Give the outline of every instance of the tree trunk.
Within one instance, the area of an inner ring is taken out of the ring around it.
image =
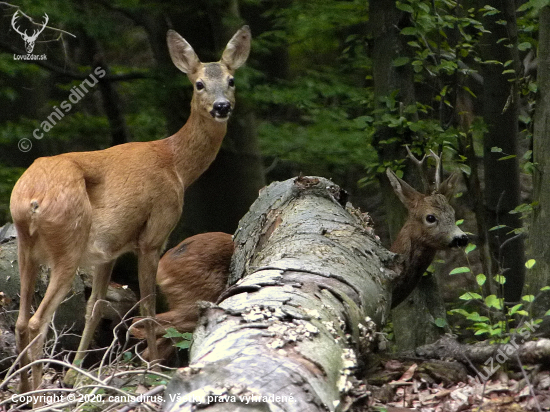
[[[524,245],[521,236],[511,240],[514,236],[510,231],[521,227],[520,214],[508,214],[521,203],[518,158],[518,98],[515,75],[502,75],[503,66],[499,64],[483,64],[481,70],[484,80],[484,119],[488,127],[488,132],[484,137],[485,198],[488,228],[503,225],[507,226],[487,233],[492,257],[496,263],[492,266],[507,278],[504,287],[504,299],[508,302],[514,302],[520,299],[523,287],[525,270]],[[515,2],[511,0],[490,0],[485,3],[498,9],[500,13],[486,17],[486,29],[490,31],[485,34],[480,45],[483,59],[504,62],[512,60],[512,68],[519,72],[519,58],[517,48],[517,30],[515,16]],[[504,160],[498,160],[506,155],[515,155],[515,157]],[[492,152],[493,147],[501,148],[502,152]],[[505,19],[506,26],[498,22]],[[501,41],[504,37],[509,41]]]
[[[380,0],[371,3],[371,32],[374,37],[373,56],[373,72],[375,100],[380,107],[382,98],[388,96],[395,91],[399,92],[396,99],[405,107],[416,102],[413,78],[412,65],[394,67],[393,62],[396,58],[407,54],[407,47],[401,42],[407,40],[400,33],[403,17],[402,12],[397,9],[393,0]],[[435,278],[431,277],[423,279],[407,299],[391,312],[398,350],[410,350],[421,344],[431,343],[444,332],[434,324],[433,319],[446,315],[442,299],[435,299],[440,295]],[[384,173],[379,179],[392,243],[406,219],[406,211],[400,202],[396,202],[394,193]],[[377,144],[380,140],[387,140],[395,136],[395,128],[384,127],[377,130],[375,138],[381,163],[405,157],[407,153],[402,146],[404,140],[391,144]],[[412,168],[407,168],[406,175],[413,180],[412,185],[417,187],[421,179]],[[422,323],[423,327],[410,328],[410,324]],[[411,136],[404,136],[406,140]]]
[[[538,95],[534,127],[533,144],[533,155],[536,166],[533,177],[534,181],[533,200],[539,203],[535,208],[529,234],[531,256],[536,260],[536,264],[528,273],[528,283],[530,287],[528,294],[538,295],[540,288],[549,284],[550,262],[550,249],[548,245],[548,233],[550,229],[550,146],[549,142],[550,136],[550,6],[546,6],[541,10],[539,24],[539,46],[537,75]],[[550,299],[546,293],[535,301],[536,308],[535,312],[539,315],[544,313],[550,304]]]
[[[391,303],[392,282],[396,275],[391,269],[394,256],[380,245],[357,212],[344,210],[345,192],[325,178],[306,177],[274,183],[262,191],[260,196],[240,223],[235,238],[236,249],[229,281],[230,288],[224,293],[218,306],[205,306],[195,334],[190,356],[190,367],[180,370],[167,389],[165,411],[184,410],[203,401],[202,408],[219,411],[268,411],[332,411],[349,400],[347,394],[354,384],[353,371],[358,365],[356,353],[365,354],[374,340],[375,326],[385,322]],[[251,396],[261,397],[246,406]]]

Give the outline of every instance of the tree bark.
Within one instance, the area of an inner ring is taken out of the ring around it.
[[[536,264],[528,273],[529,294],[538,295],[540,288],[549,284],[550,262],[550,249],[548,245],[548,233],[550,229],[550,147],[549,143],[550,133],[550,6],[546,6],[541,10],[539,24],[539,46],[537,75],[538,95],[534,127],[533,144],[533,153],[535,166],[533,185],[533,200],[539,203],[535,208],[529,234],[530,252],[532,257],[536,260]],[[546,294],[537,298],[535,302],[535,311],[537,315],[543,314],[550,305],[550,297]]]
[[[484,80],[484,100],[483,115],[489,131],[484,137],[485,200],[488,228],[503,224],[507,227],[488,232],[489,246],[496,270],[507,278],[504,287],[504,299],[508,302],[518,301],[521,297],[525,272],[524,246],[522,238],[518,237],[512,240],[511,230],[521,227],[520,214],[508,214],[521,203],[520,190],[518,151],[518,96],[515,75],[502,75],[503,66],[499,64],[483,64],[481,70]],[[482,57],[486,60],[493,60],[501,62],[512,60],[512,66],[519,73],[519,57],[517,49],[517,30],[515,16],[515,1],[490,0],[485,3],[494,7],[501,12],[487,17],[486,29],[490,31],[485,34],[480,45]],[[515,155],[515,157],[504,160],[498,160],[506,155]],[[493,147],[499,147],[503,152],[492,152]],[[498,22],[505,19],[506,26]],[[501,41],[504,37],[509,41]]]
[[[392,269],[394,255],[382,247],[356,211],[343,209],[346,193],[327,179],[308,177],[274,183],[262,191],[260,196],[240,223],[235,238],[236,250],[232,263],[229,285],[218,306],[205,306],[195,334],[190,356],[190,366],[178,372],[167,389],[165,411],[185,410],[203,401],[202,408],[218,411],[268,411],[334,411],[348,400],[346,393],[354,386],[353,371],[358,365],[356,353],[366,353],[374,340],[375,326],[385,322],[391,303],[392,280],[397,276]],[[251,405],[239,397],[260,396]]]

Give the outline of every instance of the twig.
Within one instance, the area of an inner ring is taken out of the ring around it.
[[[519,356],[518,352],[516,350],[515,355],[521,371],[526,382],[529,386],[529,389],[532,396],[537,406],[538,412],[542,412],[541,406],[537,398],[532,385],[528,378],[527,374],[526,374]]]
[[[44,363],[51,363],[55,364],[76,370],[79,373],[85,376],[101,385],[105,385],[104,381],[96,377],[84,370],[76,366],[66,362],[53,359],[40,359],[34,361],[30,363],[24,367],[17,370],[10,376],[6,378],[4,383],[15,375],[23,372],[30,368],[34,365]],[[121,394],[127,395],[127,393],[117,388],[109,387],[113,390]]]
[[[19,12],[22,15],[32,22],[33,24],[41,26],[43,25],[35,22],[33,18],[24,13],[21,9],[20,6],[15,5],[5,2],[1,2],[0,0],[0,5],[4,5],[9,7],[16,8]],[[75,38],[77,37],[73,34],[64,30],[45,25],[44,27],[54,31],[57,31],[64,34],[67,34]]]
[[[141,404],[149,397],[155,396],[156,395],[162,392],[166,389],[166,385],[160,385],[155,387],[149,391],[139,396],[141,396],[144,400],[140,401],[136,401],[129,404],[124,407],[117,412],[128,412],[137,407]]]
[[[18,371],[14,372],[13,371],[19,362],[21,358],[28,350],[38,339],[41,335],[42,334],[38,334],[19,354],[7,372],[3,382],[0,385],[0,390],[3,390],[7,385],[10,380],[11,380],[12,376],[16,375],[21,372]]]

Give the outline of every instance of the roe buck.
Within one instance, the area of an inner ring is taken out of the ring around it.
[[[84,264],[95,265],[93,285],[86,312],[86,323],[74,363],[78,364],[83,358],[101,318],[101,305],[105,297],[114,261],[120,255],[129,251],[137,252],[142,315],[150,318],[155,316],[155,276],[161,251],[170,233],[178,221],[182,211],[184,190],[207,169],[216,156],[226,132],[227,122],[234,105],[234,71],[245,63],[249,53],[251,36],[248,26],[243,26],[230,40],[218,63],[201,63],[191,46],[175,31],[168,31],[167,39],[170,55],[177,68],[186,73],[194,87],[189,119],[177,133],[163,140],[129,143],[94,152],[69,153],[37,159],[16,183],[11,196],[11,211],[18,234],[19,260],[21,283],[21,304],[16,326],[16,340],[22,367],[41,357],[44,341],[52,315],[70,290],[77,267]],[[38,269],[41,262],[51,267],[50,281],[43,300],[31,318],[31,306]],[[144,322],[151,359],[157,359],[156,340],[152,319]],[[37,364],[32,366],[33,388],[41,384],[42,368]],[[27,373],[22,373],[20,391],[28,391],[30,387]],[[66,383],[73,384],[76,376],[72,368],[65,378]],[[36,342],[25,352],[27,345],[38,336]]]
[[[199,309],[197,305],[198,300],[215,302],[226,287],[229,274],[229,267],[234,249],[233,239],[231,235],[219,232],[214,232],[196,235],[186,239],[175,247],[166,252],[159,262],[157,274],[157,284],[166,298],[170,311],[156,315],[156,329],[158,353],[160,359],[167,359],[174,352],[174,347],[170,339],[161,337],[166,333],[167,328],[172,327],[181,332],[192,332],[195,328],[199,315]],[[139,323],[135,323],[130,332],[139,339],[144,337],[143,329]],[[142,356],[146,359],[150,358],[149,352],[147,349]]]
[[[408,210],[408,218],[390,249],[394,253],[401,255],[401,275],[393,290],[392,299],[392,308],[400,303],[412,292],[431,263],[437,251],[453,247],[462,247],[468,244],[468,236],[456,225],[454,209],[450,206],[449,201],[453,194],[458,175],[453,174],[440,184],[439,169],[440,159],[432,152],[431,156],[435,157],[437,162],[435,185],[435,190],[429,194],[421,194],[395,175],[389,167],[386,172],[395,193]],[[415,159],[409,151],[409,155],[420,167],[422,162]]]

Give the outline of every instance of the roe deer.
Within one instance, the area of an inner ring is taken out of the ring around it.
[[[159,359],[167,359],[175,351],[170,339],[161,337],[166,333],[167,328],[172,327],[181,332],[192,332],[195,328],[199,315],[199,310],[197,304],[199,300],[214,302],[226,288],[229,274],[229,267],[234,249],[233,239],[231,235],[219,232],[214,232],[196,235],[188,238],[173,248],[166,252],[159,262],[157,274],[157,284],[166,298],[170,311],[156,315],[157,323],[156,327],[157,343]],[[144,338],[143,328],[137,323],[132,326],[131,333],[138,338]],[[150,357],[148,349],[142,354],[146,360]]]
[[[54,312],[70,290],[77,267],[84,264],[95,265],[93,285],[86,312],[86,324],[74,363],[81,363],[101,316],[101,308],[115,259],[127,251],[137,252],[142,315],[150,318],[155,316],[155,276],[161,251],[170,233],[178,221],[182,211],[184,190],[206,170],[217,155],[227,129],[227,121],[234,107],[234,73],[248,58],[251,36],[248,26],[243,26],[229,41],[219,62],[202,64],[191,46],[176,31],[168,30],[167,41],[170,55],[175,66],[187,75],[194,87],[189,119],[177,133],[163,140],[122,144],[102,151],[71,153],[37,159],[16,183],[11,196],[11,211],[18,234],[19,262],[21,281],[21,304],[16,326],[17,349],[21,355],[21,367],[41,357],[48,326]],[[31,305],[38,268],[41,263],[51,266],[51,277],[45,296],[31,318]],[[157,359],[156,338],[152,319],[144,322],[151,360]],[[33,389],[41,384],[42,366],[37,364],[32,367]],[[24,392],[30,389],[28,376],[23,372],[19,389]],[[67,384],[73,384],[77,375],[72,368],[64,379]],[[24,353],[26,346],[38,336],[36,342]]]
[[[453,174],[443,182],[439,182],[439,169],[440,159],[432,152],[432,156],[436,158],[437,163],[435,189],[431,194],[421,194],[395,175],[389,167],[386,172],[395,193],[408,210],[408,218],[390,249],[394,253],[401,255],[401,275],[394,287],[392,297],[392,308],[398,305],[412,292],[431,263],[437,251],[453,247],[465,247],[468,242],[468,236],[456,225],[454,209],[450,206],[449,201],[453,194],[458,175]],[[415,160],[409,150],[410,157],[421,165],[422,161]]]

